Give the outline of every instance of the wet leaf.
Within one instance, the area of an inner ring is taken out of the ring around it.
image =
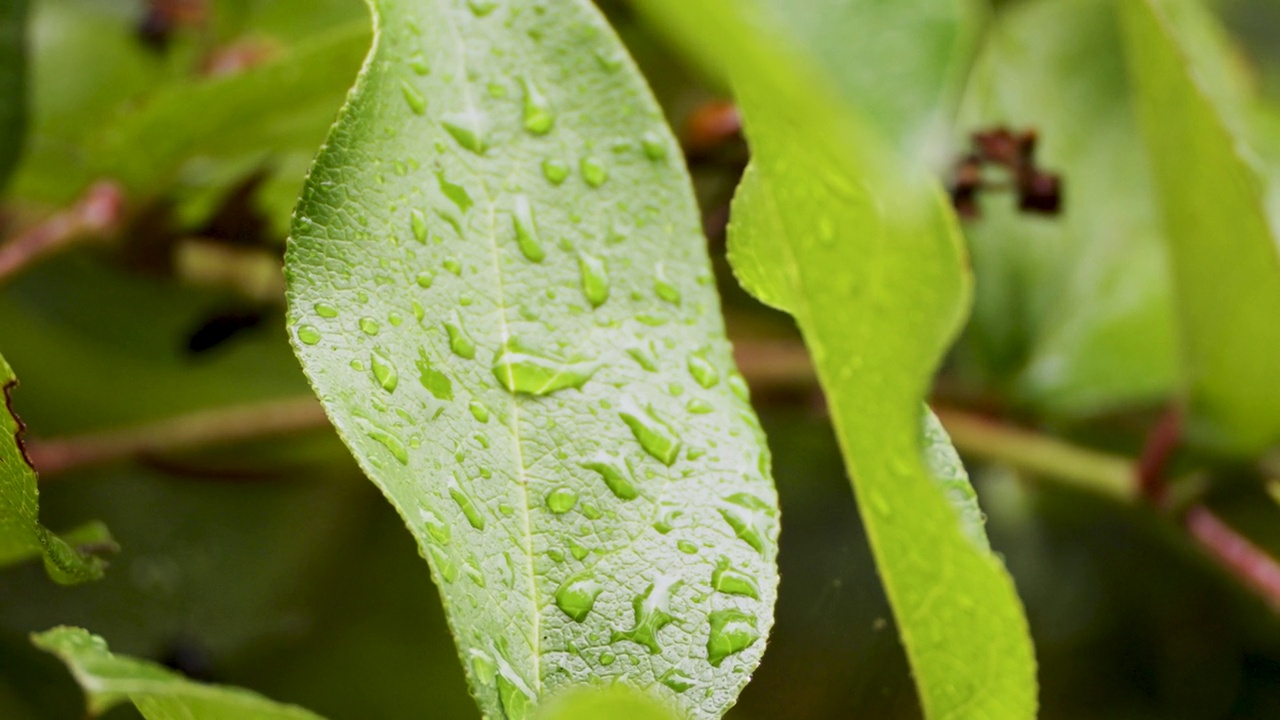
[[[730,706],[763,653],[776,590],[777,508],[764,441],[730,356],[688,179],[661,114],[611,30],[585,0],[562,0],[543,6],[457,0],[438,4],[376,2],[377,30],[373,53],[309,178],[296,214],[288,258],[290,323],[300,357],[334,423],[365,470],[402,514],[432,568],[478,702],[491,717],[528,718],[543,695],[590,678],[634,684],[694,717],[718,717]],[[758,597],[714,590],[713,574],[723,562],[756,580]]]

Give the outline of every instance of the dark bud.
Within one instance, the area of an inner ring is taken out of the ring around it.
[[[1018,187],[1019,207],[1022,211],[1048,215],[1056,215],[1060,213],[1062,205],[1063,195],[1061,179],[1057,174],[1041,171],[1032,171],[1027,173],[1020,179]]]
[[[740,138],[742,128],[741,117],[734,103],[724,100],[711,100],[697,107],[686,121],[683,134],[684,146],[689,153],[696,154],[709,152],[727,142]]]

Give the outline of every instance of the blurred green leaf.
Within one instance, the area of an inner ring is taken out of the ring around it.
[[[60,627],[31,637],[38,647],[59,657],[68,667],[87,694],[89,715],[99,715],[124,702],[132,702],[147,720],[318,720],[319,716],[296,706],[280,704],[248,691],[193,682],[158,665],[111,653],[103,639],[78,628]]]
[[[647,3],[694,52],[713,65],[729,69],[754,157],[736,197],[730,224],[730,258],[741,282],[757,297],[794,315],[815,360],[882,578],[929,717],[1033,717],[1036,705],[1035,662],[1022,608],[1003,565],[984,547],[973,542],[921,456],[921,402],[937,362],[961,322],[969,290],[955,219],[944,194],[915,159],[905,159],[865,116],[835,103],[822,73],[768,29],[772,21],[745,3],[651,1]],[[911,6],[882,6],[884,13],[912,12]],[[699,29],[716,27],[714,39]]]
[[[373,52],[305,187],[287,256],[290,321],[299,354],[331,417],[365,470],[399,509],[433,568],[476,695],[486,714],[526,718],[543,694],[590,676],[640,685],[696,717],[718,717],[731,705],[764,651],[776,589],[776,502],[764,443],[725,338],[697,214],[676,144],[621,45],[588,1],[566,0],[539,9],[457,0],[446,5],[381,4]]]
[[[959,124],[967,133],[1001,126],[1037,132],[1036,163],[1062,176],[1065,200],[1060,216],[1038,217],[1019,212],[1014,197],[990,194],[981,202],[981,216],[965,224],[976,280],[974,316],[957,350],[964,372],[981,374],[986,382],[1019,402],[1053,414],[1082,415],[1164,400],[1174,389],[1176,356],[1169,281],[1157,208],[1129,93],[1113,0],[1028,0],[1001,11],[992,24],[968,85]]]
[[[18,381],[7,362],[0,355],[0,389],[5,405],[0,411],[0,567],[32,558],[42,556],[49,576],[59,583],[69,584],[98,579],[103,575],[104,562],[90,552],[89,548],[104,550],[113,546],[105,525],[92,523],[60,537],[44,528],[39,521],[37,474],[27,460],[21,445],[24,427],[12,410],[12,392]]]
[[[1234,81],[1230,64],[1222,57],[1228,51],[1212,16],[1196,2],[1144,0],[1120,4],[1127,53],[1139,116],[1159,194],[1172,263],[1182,362],[1181,371],[1189,403],[1189,431],[1195,439],[1222,450],[1243,453],[1256,452],[1280,439],[1280,386],[1274,381],[1280,369],[1280,262],[1277,256],[1276,220],[1267,213],[1268,185],[1262,161],[1252,151],[1242,108],[1243,81]]]
[[[27,0],[9,0],[0,9],[0,190],[4,187],[19,157],[25,132],[26,116],[26,30]]]

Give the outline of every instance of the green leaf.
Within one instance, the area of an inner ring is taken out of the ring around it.
[[[615,685],[598,688],[591,687],[569,691],[547,702],[537,715],[538,720],[599,720],[603,718],[634,720],[674,720],[677,716],[650,698],[624,686]]]
[[[1227,452],[1252,453],[1280,440],[1280,342],[1280,261],[1277,255],[1277,221],[1267,212],[1268,188],[1261,160],[1251,151],[1241,83],[1230,83],[1231,71],[1224,57],[1226,43],[1208,11],[1197,3],[1137,0],[1119,5],[1140,122],[1159,195],[1172,262],[1183,377],[1188,402],[1189,432],[1199,441]]]
[[[889,600],[894,610],[927,717],[1030,718],[1036,709],[1035,664],[1025,618],[1008,573],[986,547],[972,540],[972,515],[964,524],[940,487],[953,485],[957,476],[942,480],[929,471],[922,455],[921,402],[940,357],[961,323],[969,290],[954,216],[942,191],[915,161],[904,159],[866,118],[835,103],[821,73],[765,29],[775,23],[745,3],[650,0],[649,5],[695,53],[730,72],[754,157],[735,198],[730,228],[730,258],[742,284],[759,298],[793,314],[813,355]]]
[[[26,53],[25,32],[27,8],[27,0],[9,0],[0,9],[0,190],[5,185],[19,157],[26,126]]]
[[[644,84],[607,25],[587,0],[558,0],[538,6],[457,0],[376,4],[375,48],[304,189],[287,258],[290,321],[300,358],[332,420],[365,470],[401,513],[428,558],[479,704],[489,716],[525,718],[544,694],[590,677],[643,687],[693,717],[717,718],[729,707],[762,656],[776,592],[777,509],[766,449],[724,334],[699,218],[677,147]]]
[[[242,689],[197,683],[158,665],[128,657],[111,654],[104,639],[79,628],[59,627],[31,637],[37,647],[57,656],[66,664],[87,695],[88,711],[91,716],[99,715],[124,702],[132,702],[147,720],[319,720],[319,716],[299,707],[277,703],[259,695]]]
[[[968,85],[960,126],[966,133],[1000,126],[1037,130],[1036,162],[1063,178],[1065,193],[1061,215],[1048,218],[1021,213],[1008,193],[984,196],[981,216],[965,224],[976,281],[974,315],[957,352],[964,372],[978,374],[1016,400],[1044,412],[1076,416],[1166,400],[1175,387],[1176,354],[1171,293],[1158,210],[1129,91],[1114,0],[1033,0],[1002,10],[989,30]]]
[[[17,385],[17,379],[7,362],[0,355],[0,393],[3,397],[4,408],[0,408],[0,567],[42,555],[48,575],[57,582],[71,584],[101,578],[105,562],[89,553],[89,549],[104,550],[113,548],[113,543],[105,527],[98,523],[91,523],[60,537],[44,528],[38,521],[38,479],[23,450],[21,437],[24,427],[12,409],[12,391]]]

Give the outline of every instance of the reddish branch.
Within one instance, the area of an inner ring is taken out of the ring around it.
[[[110,181],[101,181],[92,185],[75,204],[19,234],[0,247],[0,283],[24,267],[41,258],[79,240],[109,236],[117,230],[122,221],[124,212],[124,193],[119,185]]]
[[[1137,481],[1140,492],[1155,506],[1163,507],[1167,499],[1168,489],[1165,476],[1168,463],[1181,441],[1182,433],[1182,414],[1176,407],[1171,407],[1161,417],[1148,435],[1141,454],[1137,468]]]
[[[1257,592],[1276,609],[1280,611],[1280,563],[1215,515],[1203,505],[1196,505],[1187,512],[1184,522],[1189,535],[1222,566],[1243,583]]]

